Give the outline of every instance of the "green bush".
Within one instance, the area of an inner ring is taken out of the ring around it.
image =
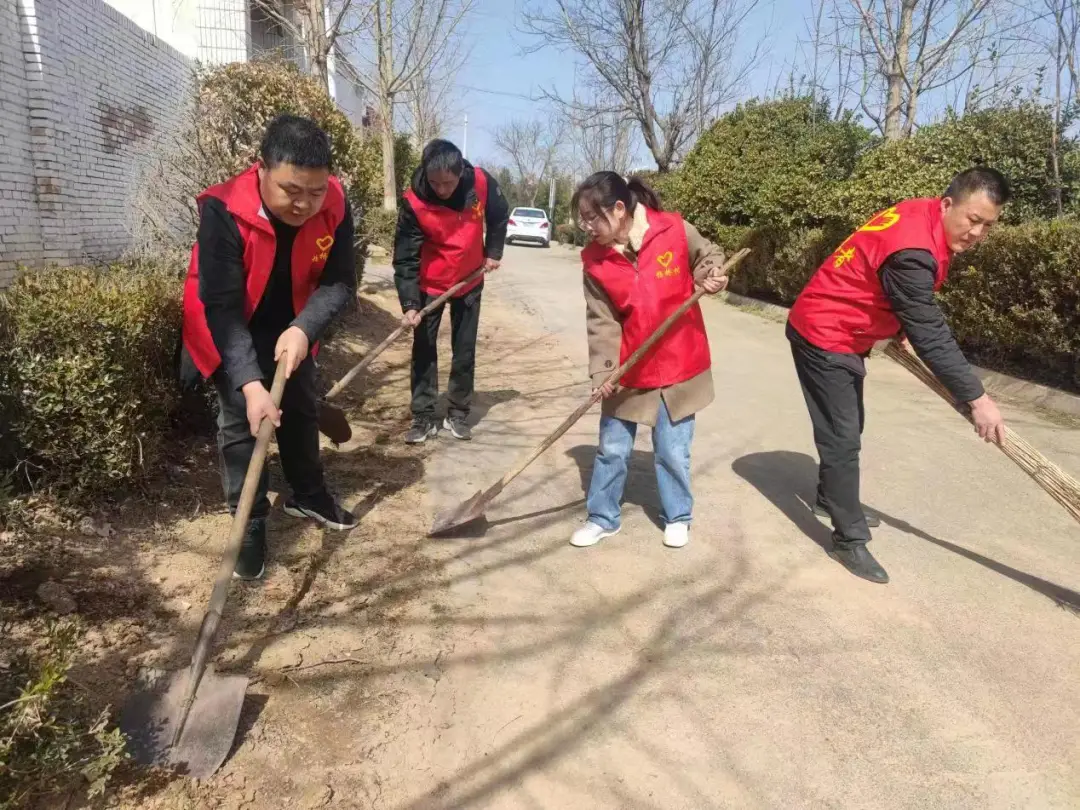
[[[1005,210],[1004,221],[1013,223],[1057,215],[1052,199],[1053,177],[1048,156],[1054,122],[1049,111],[1041,105],[1026,102],[1013,107],[988,109],[959,117],[951,114],[944,122],[923,127],[908,139],[877,145],[863,154],[840,194],[840,213],[849,226],[855,227],[875,212],[906,198],[940,195],[957,172],[978,164],[990,165],[1008,176],[1014,195],[1013,201]],[[1064,145],[1065,191],[1067,206],[1078,204],[1075,191],[1080,178],[1076,143],[1066,140]]]
[[[45,647],[35,656],[22,651],[0,667],[0,810],[14,810],[44,799],[61,797],[78,788],[84,788],[90,798],[103,794],[114,771],[126,757],[123,737],[117,728],[110,729],[108,712],[95,713],[88,710],[81,691],[67,680],[78,630],[72,622],[51,624],[47,629]]]
[[[365,222],[365,241],[370,244],[376,245],[392,253],[397,221],[397,213],[393,211],[387,211],[380,207],[369,212]]]
[[[181,320],[181,283],[174,267],[136,264],[97,269],[71,268],[26,272],[0,298],[0,420],[7,423],[21,470],[38,484],[90,495],[115,492],[142,479],[156,466],[175,400],[173,357]]]
[[[142,216],[137,228],[148,228],[147,241],[173,243],[189,251],[197,230],[198,214],[194,198],[206,188],[242,172],[256,160],[266,126],[277,114],[290,113],[312,118],[330,135],[335,173],[344,183],[362,231],[365,213],[381,206],[381,151],[375,138],[373,148],[363,139],[319,83],[287,62],[269,60],[235,63],[203,70],[198,73],[198,90],[191,106],[189,118],[174,140],[165,145],[163,160],[152,162],[160,168],[144,179],[137,206]],[[186,211],[186,218],[174,216],[175,211]]]
[[[835,120],[830,117],[827,105],[804,98],[787,98],[775,101],[748,103],[721,117],[697,142],[676,174],[658,183],[665,205],[679,211],[707,235],[715,236],[721,226],[813,227],[836,215],[836,193],[853,169],[860,149],[869,139],[869,133],[848,116]]]
[[[565,223],[556,224],[554,230],[555,241],[563,244],[584,247],[588,242],[588,237],[586,233],[574,225]]]
[[[1080,392],[1080,266],[1080,222],[1072,219],[1046,222],[1030,222],[1018,226],[997,228],[981,246],[956,258],[951,267],[949,279],[940,297],[958,339],[974,362],[1067,389]]]

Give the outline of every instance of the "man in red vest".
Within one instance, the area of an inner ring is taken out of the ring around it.
[[[269,124],[262,143],[259,161],[241,174],[199,195],[200,223],[184,291],[184,367],[193,366],[215,385],[219,402],[218,435],[223,485],[231,512],[235,512],[254,446],[254,437],[263,419],[270,419],[275,426],[283,473],[293,493],[283,507],[290,516],[310,518],[332,529],[347,530],[356,525],[356,518],[338,504],[325,486],[316,418],[316,381],[313,352],[326,329],[355,296],[354,221],[341,184],[331,173],[331,148],[328,136],[311,120],[285,114]],[[261,578],[265,567],[268,473],[264,470],[235,573],[241,579]],[[268,393],[278,359],[287,358],[288,377],[279,412]]]
[[[820,462],[815,514],[832,517],[834,557],[858,577],[884,584],[889,576],[866,548],[871,528],[860,501],[859,456],[864,418],[863,399],[864,360],[876,342],[904,335],[919,356],[960,403],[969,405],[978,435],[987,441],[1000,442],[1004,435],[1003,418],[960,350],[933,295],[945,281],[951,259],[985,239],[1011,195],[1005,177],[993,169],[978,166],[956,175],[941,198],[909,199],[878,214],[850,237],[820,266],[791,308],[787,329],[796,368],[810,414]]]
[[[510,210],[493,177],[468,163],[456,146],[446,140],[434,140],[424,150],[421,163],[400,203],[393,258],[396,286],[404,314],[402,323],[414,329],[411,377],[413,423],[404,440],[417,445],[438,434],[435,410],[438,395],[437,338],[445,304],[421,319],[418,311],[481,266],[490,271],[500,267]],[[482,277],[450,298],[452,358],[448,389],[448,410],[443,424],[456,439],[470,440],[469,412],[474,388],[475,354],[483,281]]]

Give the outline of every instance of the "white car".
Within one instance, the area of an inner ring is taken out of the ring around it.
[[[537,243],[546,248],[550,246],[550,223],[546,214],[543,210],[535,208],[517,207],[510,214],[505,241],[508,245],[515,241]]]

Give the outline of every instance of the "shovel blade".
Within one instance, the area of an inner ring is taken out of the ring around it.
[[[324,401],[317,403],[317,422],[319,431],[329,438],[332,442],[338,445],[346,444],[352,437],[352,429],[343,411]]]
[[[437,514],[428,536],[435,536],[447,532],[484,517],[484,511],[490,499],[485,497],[485,493],[479,491],[463,503]]]
[[[128,750],[137,763],[148,766],[178,767],[190,778],[204,779],[211,775],[222,765],[232,748],[249,679],[242,675],[218,675],[208,668],[199,684],[194,702],[176,747],[171,744],[182,711],[191,674],[189,669],[171,673],[160,670],[144,670],[140,675],[140,689],[126,702],[120,717],[120,729],[128,738]]]

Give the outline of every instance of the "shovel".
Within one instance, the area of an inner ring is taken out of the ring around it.
[[[433,536],[445,533],[482,518],[487,507],[503,490],[507,485],[519,475],[573,426],[601,397],[595,393],[583,403],[546,438],[513,468],[487,490],[477,493],[464,502],[437,515],[428,536]],[[625,362],[606,378],[605,383],[616,383],[642,358],[673,324],[681,318],[705,293],[704,288],[699,288],[664,321]],[[721,274],[725,274],[749,253],[750,249],[742,249],[731,257],[721,268]]]
[[[207,778],[221,766],[232,747],[248,682],[246,675],[218,675],[207,665],[212,644],[222,617],[230,584],[256,495],[274,426],[268,419],[261,424],[215,584],[199,632],[188,669],[170,674],[159,670],[148,670],[141,674],[139,689],[126,704],[120,719],[120,728],[128,736],[130,750],[137,762],[144,765],[180,766],[191,778]],[[275,406],[279,406],[286,380],[287,361],[283,358],[278,364],[270,393]]]
[[[407,328],[403,323],[389,334],[383,341],[370,351],[334,385],[317,405],[317,418],[320,431],[336,444],[343,444],[351,438],[351,428],[342,410],[329,403],[337,396],[378,356],[398,339]],[[419,316],[424,317],[442,305],[452,296],[484,274],[485,270],[481,267],[459,282],[454,285],[419,311]]]

